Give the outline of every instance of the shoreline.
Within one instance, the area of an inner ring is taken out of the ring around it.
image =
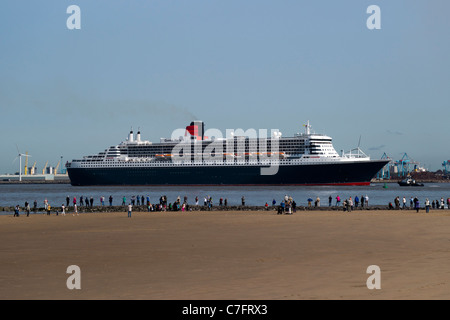
[[[148,211],[147,206],[145,205],[133,205],[133,212],[158,213],[164,213],[168,212],[181,213],[187,213],[200,211],[202,212],[233,211],[239,212],[246,211],[260,212],[263,211],[277,211],[279,206],[271,206],[267,207],[263,206],[225,206],[215,205],[210,208],[207,206],[197,205],[189,205],[187,211],[175,210],[160,210]],[[94,207],[77,206],[77,211],[80,213],[102,213],[127,212],[127,206],[104,206],[92,206]],[[295,207],[297,212],[308,211],[344,211],[342,205],[340,206],[321,206],[317,207],[299,206]],[[364,208],[358,207],[354,207],[352,211],[388,210],[388,205],[370,205]],[[31,208],[30,214],[43,214],[47,212],[44,207],[39,207],[35,210]],[[0,207],[0,212],[14,212],[14,207],[10,207]],[[61,212],[61,207],[51,207],[51,214],[56,214],[56,212]],[[65,208],[66,212],[73,212],[74,208],[73,205]],[[26,214],[25,213],[24,207],[20,206],[20,215]]]

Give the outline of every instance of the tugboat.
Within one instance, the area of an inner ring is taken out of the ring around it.
[[[407,177],[407,178],[398,182],[399,185],[402,186],[424,186],[424,184],[422,183],[417,182],[413,179],[411,177]]]

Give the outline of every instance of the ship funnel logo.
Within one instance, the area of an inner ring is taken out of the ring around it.
[[[171,140],[178,143],[173,147],[171,155],[172,162],[182,165],[196,164],[225,165],[240,165],[256,166],[260,167],[260,175],[273,175],[277,174],[282,155],[279,151],[279,140],[281,133],[276,129],[271,129],[271,137],[267,135],[268,129],[248,129],[244,131],[243,129],[226,129],[225,136],[220,129],[211,128],[205,131],[203,136],[205,139],[192,138],[192,135],[185,135],[185,129],[177,129],[172,132]]]

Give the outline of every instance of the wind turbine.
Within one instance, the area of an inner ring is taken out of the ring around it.
[[[22,181],[21,177],[22,175],[22,160],[21,162],[22,156],[28,157],[32,156],[31,155],[20,153],[20,152],[17,145],[16,146],[18,154],[18,156],[14,159],[13,164],[17,159],[18,157],[19,159],[19,181]]]

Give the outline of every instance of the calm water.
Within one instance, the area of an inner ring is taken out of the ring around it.
[[[335,198],[338,194],[343,200],[349,197],[368,195],[369,199],[369,205],[386,205],[394,200],[396,196],[407,198],[408,202],[410,197],[418,197],[422,206],[426,198],[433,200],[450,197],[450,183],[428,183],[423,187],[401,187],[394,183],[387,184],[387,188],[383,188],[384,184],[376,183],[369,186],[312,186],[304,187],[294,186],[228,187],[170,187],[166,186],[156,187],[133,187],[129,186],[99,187],[75,187],[68,184],[4,184],[0,185],[0,206],[14,206],[18,204],[22,207],[27,200],[32,205],[35,199],[38,203],[38,207],[43,207],[44,199],[48,200],[54,208],[64,203],[67,196],[71,198],[70,204],[74,196],[77,198],[77,203],[80,196],[94,198],[94,205],[99,205],[101,195],[105,197],[105,202],[108,203],[109,196],[113,195],[113,205],[121,205],[123,196],[130,200],[132,195],[150,197],[151,202],[158,202],[161,195],[166,195],[169,202],[173,202],[179,195],[183,201],[184,196],[188,196],[188,203],[194,204],[194,200],[197,195],[201,205],[205,196],[212,196],[214,204],[218,204],[220,197],[227,198],[229,205],[240,205],[242,196],[245,196],[247,205],[264,205],[266,201],[270,206],[274,198],[278,203],[286,194],[293,197],[299,206],[307,205],[307,199],[320,197],[322,206],[328,206],[328,196],[333,196],[333,205],[335,202]]]

